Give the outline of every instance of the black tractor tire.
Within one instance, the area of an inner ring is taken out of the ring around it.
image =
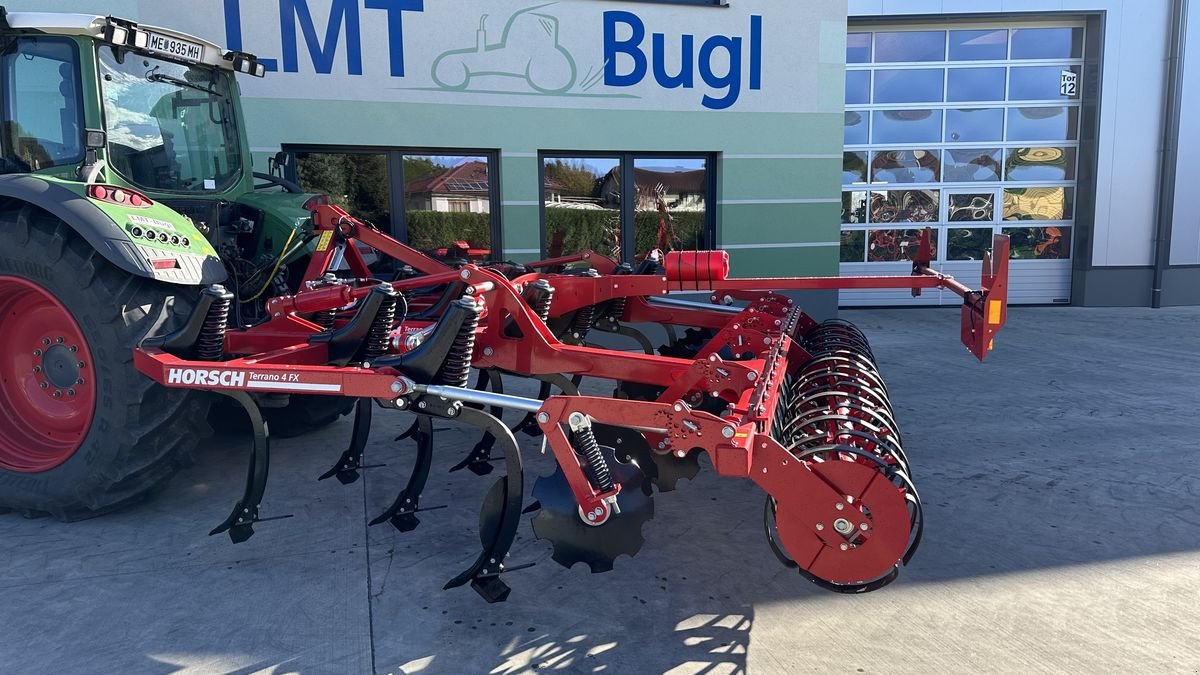
[[[132,275],[112,265],[64,222],[42,210],[20,202],[0,203],[0,276],[40,289],[57,302],[76,324],[93,361],[80,374],[95,401],[90,424],[76,431],[78,446],[58,465],[41,471],[0,469],[0,511],[9,510],[32,516],[46,514],[65,522],[97,516],[134,502],[166,483],[189,459],[198,442],[210,432],[206,420],[210,397],[197,392],[162,387],[133,368],[133,350],[147,334],[173,329],[185,322],[197,296],[197,288],[170,285]],[[9,429],[19,419],[13,410],[0,410],[0,416],[9,415]],[[19,325],[20,318],[9,317],[9,328]]]
[[[355,398],[291,394],[283,407],[272,407],[269,401],[260,401],[260,409],[267,424],[270,435],[275,438],[291,438],[303,436],[329,426],[343,416],[354,412]],[[224,433],[245,433],[250,431],[249,419],[240,405],[222,397],[213,406],[210,416],[210,424],[216,431]]]

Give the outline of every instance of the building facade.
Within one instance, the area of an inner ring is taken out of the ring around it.
[[[264,80],[241,80],[248,131],[258,171],[276,171],[330,197],[417,247],[435,249],[463,241],[498,258],[525,260],[586,247],[628,259],[650,248],[725,248],[737,276],[905,273],[917,229],[936,228],[939,265],[969,283],[978,283],[979,258],[994,231],[1013,237],[1013,301],[1038,304],[1133,305],[1200,303],[1200,217],[1186,209],[1184,197],[1200,176],[1187,151],[1200,149],[1200,49],[1186,50],[1188,35],[1200,35],[1200,13],[1187,14],[1188,0],[563,0],[205,0],[171,4],[152,0],[9,0],[9,9],[113,14],[175,28],[263,57],[271,71]],[[849,292],[812,300],[832,305],[951,304],[957,297],[932,293]]]

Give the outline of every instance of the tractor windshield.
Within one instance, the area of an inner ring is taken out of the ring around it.
[[[237,181],[241,174],[242,160],[231,87],[231,76],[211,67],[185,65],[127,52],[118,54],[112,48],[101,48],[100,69],[103,85],[109,164],[124,177],[143,189],[179,192],[207,192],[224,190]]]

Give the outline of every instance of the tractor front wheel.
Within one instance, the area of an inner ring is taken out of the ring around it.
[[[137,372],[132,365],[133,348],[152,330],[170,329],[187,318],[192,290],[132,276],[112,266],[62,221],[30,206],[0,207],[0,230],[8,244],[0,254],[0,510],[15,510],[28,514],[49,514],[63,521],[93,517],[139,498],[171,477],[205,434],[207,398],[182,390],[167,390]]]

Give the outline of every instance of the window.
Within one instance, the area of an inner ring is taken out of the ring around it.
[[[0,59],[4,82],[3,164],[0,171],[11,172],[34,171],[60,165],[80,162],[83,158],[83,118],[78,49],[71,40],[59,38],[19,38],[9,53]]]
[[[714,190],[711,171],[713,157],[706,155],[659,155],[616,153],[595,155],[555,154],[542,156],[543,230],[543,250],[546,255],[554,257],[590,249],[629,263],[654,248],[667,251],[706,249],[712,247],[715,225],[711,205]]]
[[[305,147],[290,149],[294,158],[289,177],[307,190],[322,193],[356,217],[372,224],[413,247],[439,257],[461,260],[479,260],[500,258],[498,187],[491,178],[496,154],[482,151],[406,151],[402,149],[376,149]]]

